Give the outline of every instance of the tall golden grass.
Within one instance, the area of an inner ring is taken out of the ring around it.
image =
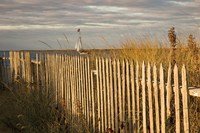
[[[148,38],[144,40],[140,40],[140,41],[132,39],[127,40],[122,43],[122,49],[120,52],[120,56],[121,58],[130,59],[141,62],[143,61],[158,64],[162,63],[165,68],[167,68],[171,62],[172,66],[176,63],[178,66],[182,66],[184,64],[186,65],[188,74],[187,72],[189,86],[200,86],[200,56],[199,44],[191,34],[188,36],[188,40],[189,41],[185,42],[176,41],[176,38],[173,27],[169,31],[169,42],[165,42],[165,43],[162,42],[157,39]]]

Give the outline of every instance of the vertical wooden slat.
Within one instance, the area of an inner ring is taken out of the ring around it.
[[[99,84],[100,80],[99,82],[100,77],[99,62],[99,61],[96,57],[96,64],[97,78],[97,106],[98,104],[97,109],[98,113],[97,120],[98,124],[97,122],[98,126],[99,133],[101,130],[101,125],[100,122],[101,124],[100,118],[101,120],[101,115],[100,111],[101,107],[100,98],[100,85]],[[94,95],[94,90],[93,89],[93,93]],[[94,96],[92,97],[94,100]]]
[[[70,82],[68,77],[69,75],[69,68],[68,63],[69,59],[67,55],[65,55],[65,64],[64,62],[65,68],[65,82],[66,88],[65,90],[66,94],[65,92],[66,102],[66,106],[65,110],[69,113],[70,113],[70,109],[69,111],[70,108],[69,103],[70,103],[69,96],[70,91],[69,93]]]
[[[154,93],[155,105],[155,109],[156,121],[155,119],[156,127],[156,133],[160,133],[160,118],[159,111],[160,113],[159,104],[159,95],[158,84],[157,79],[158,81],[157,74],[157,68],[155,64],[154,63],[153,70],[153,83]]]
[[[8,65],[9,58],[7,58],[6,53],[7,52],[4,52],[3,57],[4,58],[0,61],[2,61],[1,64],[2,62],[1,66],[2,64],[1,68],[2,72],[1,70],[2,74],[1,72],[2,76],[1,74],[2,78],[3,79],[0,79],[6,83],[9,83],[11,78],[10,75],[8,67],[9,69],[9,63]]]
[[[109,96],[111,100],[110,104],[111,103],[110,109],[111,107],[111,127],[110,127],[112,131],[114,128],[114,119],[115,121],[114,114],[114,99],[113,94],[114,96],[113,83],[113,68],[112,61],[113,60],[109,59],[109,64],[110,78],[110,84],[109,88],[110,92],[110,96]]]
[[[28,83],[32,82],[31,81],[31,61],[30,52],[26,52],[25,55],[26,65],[26,69],[27,73],[25,74],[27,74],[27,78],[26,78]]]
[[[118,101],[118,90],[117,86],[118,88],[117,83],[117,73],[116,60],[114,60],[113,63],[113,71],[114,75],[113,73],[114,78],[113,76],[114,84],[114,104],[115,116],[114,114],[115,118],[114,116],[115,120],[115,127],[114,125],[115,129],[114,127],[116,133],[118,133],[119,125],[119,121],[118,117],[119,119],[118,115],[119,117],[118,110],[118,104],[119,106]]]
[[[86,57],[84,60],[85,75],[85,79],[86,85],[85,83],[86,89],[85,87],[86,91],[86,101],[87,99],[86,104],[86,113],[87,111],[86,117],[87,123],[90,128],[90,111],[89,106],[90,108],[89,103],[89,97],[90,99],[89,92],[90,91],[89,86],[90,86],[88,81],[89,77],[88,72],[88,66],[87,68],[88,62],[86,61],[88,61]]]
[[[85,114],[83,115],[85,115],[85,119],[87,120],[87,116],[88,112],[87,105],[88,100],[87,93],[88,90],[86,85],[87,81],[87,77],[86,74],[87,76],[85,63],[86,61],[84,56],[83,58],[83,75],[84,89],[84,95],[85,93],[84,97],[85,101],[84,99],[84,105],[83,106]]]
[[[39,88],[39,56],[37,52],[36,55],[36,73],[37,87],[37,91]],[[25,65],[21,65],[23,66]],[[23,58],[23,55],[22,56]],[[24,67],[22,67],[22,68],[23,68]]]
[[[77,74],[78,76],[78,57],[76,56],[72,56],[72,62],[74,63],[70,64],[74,66],[72,66],[73,68],[73,80],[74,78],[73,83],[74,98],[75,102],[74,100],[75,104],[74,102],[75,106],[75,110],[77,114],[75,115],[79,117],[80,116],[80,112],[81,102],[79,98],[78,97],[79,92],[78,89],[79,91],[78,83],[78,79],[77,81],[78,77]],[[80,73],[83,71],[79,71]],[[82,87],[81,88],[82,90]]]
[[[81,104],[82,98],[82,76],[81,72],[82,70],[81,63],[82,61],[80,56],[79,55],[77,59],[78,61],[78,65],[77,63],[78,67],[77,70],[78,68],[78,78],[77,76],[78,80],[78,84],[77,82],[78,86],[77,89],[78,97],[77,95],[77,99]]]
[[[61,69],[61,89],[62,87],[61,93],[62,97],[61,95],[63,104],[64,106],[64,87],[65,89],[64,85],[64,81],[65,83],[64,78],[64,56],[65,55],[61,54],[61,66],[62,64]],[[50,73],[50,63],[49,66],[49,70],[48,68],[49,72],[47,73]],[[51,62],[49,61],[48,61],[49,63]]]
[[[175,100],[175,108],[176,122],[176,133],[180,133],[180,94],[179,85],[178,72],[178,68],[176,64],[175,63],[174,70],[174,86]]]
[[[121,61],[117,60],[117,71],[118,81],[117,79],[118,83],[118,93],[119,91],[118,96],[119,100],[118,98],[119,102],[119,114],[120,128],[120,132],[122,128],[122,132],[123,131],[124,127],[123,123],[124,125],[123,120],[123,115],[122,100],[122,90],[121,81],[122,83],[121,78],[121,71],[120,62]]]
[[[68,81],[67,79],[68,83],[68,109],[71,115],[72,113],[72,102],[71,93],[72,95],[71,88],[72,90],[71,83],[72,82],[71,75],[71,67],[70,62],[71,64],[70,60],[70,56],[68,56],[67,61],[67,67],[68,65],[67,70],[67,77]]]
[[[81,99],[80,105],[82,106],[81,108],[81,113],[83,111],[83,114],[85,114],[85,111],[86,110],[82,110],[83,105],[84,106],[85,101],[84,96],[85,98],[85,92],[84,87],[85,89],[84,84],[84,75],[83,70],[84,72],[83,65],[83,57],[80,57],[80,63],[81,71],[80,69],[81,77],[81,83],[80,87]]]
[[[131,95],[130,86],[130,72],[129,68],[130,70],[129,66],[129,62],[130,61],[126,60],[126,84],[127,88],[126,95],[127,99],[128,113],[128,127],[129,125],[128,129],[130,129],[127,131],[132,132],[132,128],[131,113],[131,104],[130,93]],[[126,100],[125,101],[126,103]]]
[[[167,111],[167,118],[169,118],[171,114],[170,108],[170,104],[172,97],[172,87],[171,83],[172,77],[171,76],[172,72],[171,67],[171,62],[169,65],[168,71],[167,86],[166,91],[167,89],[167,102],[166,100],[167,104],[166,102],[167,107],[166,105]]]
[[[142,68],[142,103],[143,107],[142,105],[143,118],[143,122],[142,120],[143,124],[143,133],[147,133],[147,120],[146,113],[147,113],[146,110],[147,112],[146,107],[146,80],[145,82],[146,78],[145,69],[145,65],[143,61]]]
[[[103,82],[103,89],[102,87],[103,91],[103,99],[104,101],[102,105],[104,106],[104,123],[105,121],[104,126],[104,131],[103,129],[104,133],[106,129],[107,131],[107,105],[108,107],[107,100],[107,93],[106,82],[105,67],[105,61],[103,57],[102,59],[102,68],[103,74],[102,72],[103,76],[102,74]]]
[[[131,132],[136,132],[136,99],[135,95],[136,97],[135,93],[136,95],[135,90],[135,77],[134,68],[133,61],[131,61],[130,66],[131,80],[131,90],[132,104],[132,126],[133,130],[132,128],[133,131]]]
[[[110,82],[109,75],[110,77],[109,65],[108,58],[106,58],[106,80],[107,90],[106,88],[107,92],[107,112],[108,110],[107,114],[107,118],[106,118],[108,121],[107,120],[108,124],[107,122],[108,127],[107,125],[107,131],[109,131],[111,127],[111,101],[110,92],[111,94],[110,89]]]
[[[25,71],[24,73],[25,69],[24,58],[24,52],[21,52],[21,65],[22,69],[21,67],[22,71],[21,69],[22,74],[22,78],[25,82]],[[37,61],[36,60],[36,62],[37,62]]]
[[[83,70],[84,72],[83,63],[83,57],[80,56],[81,61],[80,59],[81,62],[80,63],[81,71],[80,69],[81,77],[81,84],[79,90],[80,90],[79,93],[81,93],[81,100],[80,104],[81,108],[80,109],[82,110],[80,110],[83,115],[85,114],[84,105],[85,107],[84,103],[85,105],[85,93],[84,78],[84,74]]]
[[[45,76],[44,63],[44,55],[45,54],[41,53],[40,58],[40,73],[41,85],[41,89],[43,89],[45,86],[44,87],[45,83]],[[57,102],[57,85],[56,87],[56,104]],[[54,66],[55,68],[56,70],[56,66]],[[27,77],[26,75],[26,79],[27,81]],[[24,66],[27,67],[27,66],[28,65]],[[43,90],[39,90],[42,91],[43,91]],[[25,55],[26,57],[26,54]],[[56,60],[57,62],[57,59]]]
[[[98,98],[98,114],[99,128],[99,132],[103,132],[104,131],[103,128],[102,124],[103,126],[102,122],[103,124],[102,109],[103,109],[102,104],[103,100],[102,99],[102,76],[101,72],[102,74],[101,65],[101,60],[99,57],[98,62],[98,66],[97,64],[98,70],[97,68],[98,72],[98,76],[99,76],[97,80],[97,84]],[[99,87],[98,85],[99,83]]]
[[[136,70],[136,86],[137,100],[137,133],[140,133],[140,86],[139,71],[139,64],[137,61]]]
[[[73,74],[73,64],[72,57],[70,57],[70,63],[69,61],[70,65],[69,64],[70,68],[70,80],[71,78],[70,82],[71,80],[70,87],[70,91],[71,95],[70,93],[71,105],[71,114],[74,115],[75,115],[74,111],[75,113],[74,108],[76,109],[76,105],[74,105],[75,100],[74,99],[74,92],[73,79],[74,81]]]
[[[54,98],[55,98],[54,100],[56,100],[56,94],[55,90],[56,86],[55,88],[55,55],[51,55],[53,56],[51,57],[53,61],[52,64],[52,83],[53,81],[52,85],[54,85],[51,87],[55,89],[53,89],[52,89],[52,93]],[[39,74],[39,80],[41,80],[41,76]],[[41,59],[40,61],[40,68],[41,66]],[[42,69],[39,69],[40,74],[41,73],[40,70]],[[40,55],[41,57],[41,52]],[[39,88],[38,87],[38,89],[39,89]]]
[[[14,54],[14,58],[13,56],[14,61],[13,59],[14,69],[14,80],[18,79],[17,78],[16,75],[17,77],[17,52],[15,50]],[[27,74],[27,76],[28,76],[28,75]]]
[[[49,89],[48,91],[49,87],[49,71],[50,73],[49,66],[50,65],[49,62],[50,62],[49,58],[49,54],[47,52],[45,55],[45,75],[46,79],[45,81],[46,83],[45,84],[46,88],[45,86],[46,90],[45,89],[46,93],[47,95],[48,93]],[[61,78],[61,80],[62,80],[62,79]]]
[[[104,123],[104,106],[103,102],[104,104],[103,93],[103,83],[102,79],[103,81],[102,74],[102,70],[103,72],[102,67],[102,59],[99,59],[99,67],[100,73],[99,71],[100,75],[100,97],[101,101],[100,99],[101,103],[101,125],[102,123],[101,128],[101,132],[105,132]]]
[[[81,112],[82,114],[82,107],[83,99],[82,98],[81,100],[80,102],[78,99],[77,93],[78,91],[76,85],[77,72],[75,71],[77,70],[76,65],[76,57],[74,56],[72,56],[72,65],[73,69],[71,70],[73,70],[73,74],[72,75],[74,76],[72,76],[73,78],[73,82],[72,86],[73,84],[72,90],[73,88],[73,95],[74,99],[73,97],[74,102],[73,100],[74,107],[76,107],[74,111],[75,115],[79,117],[80,115]],[[80,72],[82,75],[82,68]],[[82,93],[82,97],[83,98],[83,91]],[[82,60],[81,62],[81,67],[82,65]],[[79,118],[75,119],[76,120]],[[82,88],[80,89],[82,90]],[[81,79],[82,81],[82,78]]]
[[[10,67],[10,78],[12,84],[13,81],[13,52],[11,50],[9,53]]]
[[[122,121],[125,128],[124,128],[122,132],[126,131],[127,129],[126,117],[126,113],[125,109],[126,111],[126,106],[125,101],[126,103],[125,98],[125,93],[126,95],[125,91],[126,93],[125,88],[125,83],[126,79],[124,78],[126,78],[125,74],[127,73],[125,73],[126,67],[125,69],[126,65],[125,67],[125,62],[123,59],[122,64],[122,113],[121,111],[122,115]]]
[[[160,70],[160,92],[161,106],[161,132],[164,133],[166,132],[166,118],[165,103],[165,89],[164,76],[164,72],[162,64],[161,63]]]
[[[188,92],[187,81],[186,76],[187,78],[185,65],[183,65],[182,70],[182,97],[183,109],[183,113],[184,133],[189,133],[190,131],[189,115],[189,106],[188,108],[189,102],[189,97]]]
[[[66,111],[66,106],[67,106],[67,99],[66,99],[67,93],[66,93],[66,90],[67,90],[67,81],[66,80],[68,80],[66,79],[66,55],[63,55],[63,57],[64,59],[63,59],[63,81],[64,81],[64,94],[63,94],[63,97],[64,97],[64,109]],[[50,66],[50,71],[52,71]],[[51,85],[51,80],[50,80],[50,85]],[[52,63],[51,64],[52,64]],[[50,65],[51,66],[51,65]]]
[[[59,106],[60,105],[59,102],[60,104],[60,84],[61,78],[60,80],[61,76],[60,78],[61,71],[60,64],[60,54],[58,54],[57,57],[57,100]],[[45,85],[45,89],[46,91],[46,87]],[[58,106],[58,108],[60,107]],[[45,63],[45,62],[44,61],[44,63]],[[46,70],[46,69],[45,68],[45,70]]]
[[[147,83],[148,87],[148,94],[149,108],[149,114],[150,128],[150,132],[153,133],[154,133],[154,128],[153,113],[153,101],[152,97],[153,99],[152,94],[153,96],[152,91],[153,93],[152,88],[152,82],[151,75],[152,77],[151,71],[151,67],[149,62],[148,64],[148,68],[147,72],[148,84]]]
[[[96,122],[95,117],[96,119],[96,114],[95,105],[96,105],[95,101],[95,97],[94,82],[94,76],[93,76],[94,74],[90,71],[89,64],[89,57],[88,59],[88,69],[91,73],[91,75],[89,79],[91,78],[91,92],[90,96],[92,101],[91,100],[92,104],[92,116],[91,114],[92,118],[92,132],[94,133],[96,132],[95,128],[96,130]],[[97,88],[97,93],[98,93],[97,98],[97,100],[98,98],[97,103],[99,107],[98,99],[99,101],[99,84],[98,69],[98,62],[96,58],[96,74],[97,82],[96,80]],[[98,112],[99,114],[99,110],[97,110]]]

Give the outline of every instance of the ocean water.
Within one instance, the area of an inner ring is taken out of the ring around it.
[[[73,55],[80,55],[78,52],[74,51],[69,51],[67,52],[30,52],[31,56],[31,59],[36,60],[36,53],[38,53],[39,59],[40,57],[40,55],[43,54],[48,54],[46,53],[51,54],[58,54]],[[9,57],[9,51],[0,51],[0,57]],[[82,55],[80,56],[85,56],[83,55]]]

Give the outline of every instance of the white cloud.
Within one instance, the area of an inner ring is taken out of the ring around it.
[[[199,7],[200,5],[199,4],[195,2],[191,2],[179,1],[169,1],[170,4],[173,4],[181,6],[190,7]]]
[[[117,13],[127,11],[128,9],[124,7],[110,6],[86,6],[86,8],[93,9],[91,10],[102,12],[116,12]]]
[[[97,23],[85,23],[86,25],[90,25],[95,27],[95,26],[99,27],[100,26],[102,28],[108,28],[111,27],[109,28],[118,27],[123,27],[128,25],[122,24],[117,24],[105,23],[101,23],[95,22]]]
[[[0,25],[0,30],[27,30],[30,29],[28,30],[43,29],[60,29],[68,27],[67,25]]]
[[[13,1],[19,3],[24,4],[35,4],[39,2],[39,0],[15,0]]]

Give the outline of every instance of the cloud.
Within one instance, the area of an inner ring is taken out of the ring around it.
[[[125,34],[124,32],[144,33],[149,31],[154,32],[159,32],[162,30],[166,31],[170,26],[174,26],[178,28],[184,27],[184,29],[188,29],[188,31],[192,31],[196,30],[199,25],[200,21],[200,17],[199,10],[200,4],[199,0],[130,0],[64,0],[1,0],[0,5],[0,31],[4,32],[7,31],[7,35],[12,32],[15,31],[21,32],[23,36],[24,31],[36,33],[38,31],[42,31],[39,36],[44,36],[42,33],[47,34],[51,34],[48,32],[53,32],[57,31],[62,33],[66,31],[76,31],[75,28],[81,27],[86,32],[85,39],[89,36],[94,36],[94,30],[98,35],[101,34],[110,35],[119,32],[119,34]],[[9,39],[5,40],[5,36],[0,34],[0,43],[9,43]],[[50,40],[54,35],[56,41],[56,36],[53,34],[48,36],[49,38],[45,36],[45,39]],[[13,37],[10,43],[16,42]],[[31,36],[37,40],[37,36],[35,35]],[[110,40],[114,40],[118,37],[114,37],[114,38]],[[71,34],[75,34],[74,32],[70,32]],[[30,39],[31,41],[34,39]]]
[[[170,4],[174,4],[179,6],[190,7],[199,7],[200,5],[199,3],[192,1],[194,2],[190,1],[191,2],[185,1],[169,1]]]

